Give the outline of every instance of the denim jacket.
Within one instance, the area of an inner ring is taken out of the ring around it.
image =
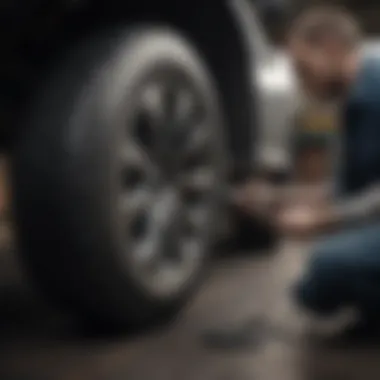
[[[337,162],[336,187],[338,197],[336,205],[337,211],[345,221],[353,221],[376,217],[380,217],[380,57],[364,60],[351,92],[343,109],[341,134],[335,158]]]

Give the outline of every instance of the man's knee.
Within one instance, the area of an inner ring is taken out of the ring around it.
[[[344,244],[340,245],[335,242],[333,243],[328,241],[317,245],[314,249],[310,263],[301,279],[296,284],[294,291],[294,295],[297,303],[303,307],[318,313],[330,313],[334,311],[345,301],[348,289],[348,283],[351,277],[351,264],[350,256],[345,250]]]
[[[375,225],[356,230],[347,231],[322,241],[314,247],[310,261],[305,269],[304,275],[296,285],[295,297],[297,302],[308,309],[321,313],[331,313],[341,306],[353,303],[358,303],[358,299],[363,298],[362,282],[367,283],[369,273],[380,272],[380,260],[378,254],[380,250],[380,225]]]

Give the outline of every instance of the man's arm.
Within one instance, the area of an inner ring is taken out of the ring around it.
[[[312,203],[292,207],[285,210],[278,215],[277,226],[281,232],[291,235],[307,236],[338,229],[346,225],[353,224],[362,223],[380,216],[380,185],[376,185],[358,195],[333,204],[330,202],[317,202],[313,205]]]
[[[338,223],[341,224],[360,223],[378,217],[380,218],[380,183],[373,186],[355,196],[350,197],[341,201],[337,201],[335,205],[332,206],[332,212],[335,216]]]

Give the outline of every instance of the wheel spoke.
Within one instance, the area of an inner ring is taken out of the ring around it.
[[[183,153],[183,157],[205,148],[209,140],[210,134],[208,129],[203,120],[204,114],[201,107],[197,105],[194,97],[189,90],[183,90],[178,93],[177,98],[175,120],[175,125],[178,126],[176,133],[179,135],[178,143],[181,147]]]
[[[202,246],[202,245],[199,239],[193,238],[189,238],[191,239],[186,239],[183,243],[182,249],[182,253],[185,265],[193,264],[197,263],[196,262],[199,258],[201,252]]]
[[[126,144],[124,144],[121,150],[122,167],[124,179],[131,176],[135,178],[134,184],[140,184],[144,182],[154,182],[158,175],[158,170],[156,165],[142,147],[137,143],[130,139]],[[126,180],[125,182],[128,188],[131,181]]]
[[[163,127],[171,128],[175,125],[176,119],[178,112],[178,90],[174,87],[176,86],[168,86],[164,89],[163,94],[163,109],[165,117],[165,124]]]
[[[156,244],[153,240],[149,239],[145,239],[135,244],[134,250],[134,255],[140,267],[142,267],[145,269],[152,269],[158,266],[159,259],[157,255],[157,248]]]
[[[141,147],[136,143],[130,140],[129,139],[128,143],[124,144],[122,148],[121,157],[123,162],[125,166],[133,168],[137,168],[145,171],[149,163],[149,159],[147,155]]]
[[[207,210],[202,207],[196,207],[194,208],[189,208],[189,209],[186,215],[186,222],[189,231],[188,232],[192,233],[196,230],[200,230],[204,228],[205,224],[207,221]]]
[[[141,110],[144,115],[147,119],[151,126],[156,129],[161,127],[165,122],[165,90],[164,85],[159,83],[155,83],[147,87],[143,92],[141,96]]]
[[[206,125],[202,124],[198,124],[191,127],[189,131],[188,136],[186,140],[184,148],[183,153],[184,158],[188,158],[201,152],[205,152],[209,145],[211,138],[211,134],[209,130]]]
[[[177,90],[175,102],[174,116],[173,114],[175,124],[179,126],[183,126],[187,127],[189,123],[195,115],[195,101],[193,96],[190,91],[184,89],[180,90]]]
[[[134,248],[134,256],[136,257],[137,261],[141,267],[146,270],[156,270],[159,268],[160,262],[162,258],[160,255],[160,247],[161,231],[158,225],[157,225],[151,221],[149,221],[147,233],[139,240],[135,241]]]
[[[122,197],[121,202],[121,208],[124,214],[130,220],[132,220],[139,215],[140,215],[147,211],[152,204],[153,200],[152,194],[149,190],[142,187],[134,190],[130,192],[126,191]]]
[[[171,146],[172,142],[173,133],[175,133],[175,122],[177,111],[177,95],[175,87],[166,85],[159,83],[150,86],[143,92],[141,102],[141,114],[140,119],[142,122],[137,132],[139,140],[149,140],[148,144],[143,143],[149,148],[149,152],[152,158],[156,161],[161,162],[164,156],[165,158],[173,147]],[[144,134],[151,138],[141,138]]]
[[[205,167],[207,168],[202,168],[193,171],[183,176],[180,185],[183,191],[187,191],[206,192],[213,188],[214,181],[215,177],[214,171],[212,169]]]

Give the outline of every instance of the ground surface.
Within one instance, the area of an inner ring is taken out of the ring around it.
[[[22,292],[13,279],[13,270],[6,269],[9,260],[3,257],[3,282],[0,299],[0,379],[9,380],[19,379],[96,380],[271,380],[375,380],[380,378],[379,350],[344,350],[336,351],[318,349],[305,339],[302,325],[289,304],[287,295],[289,285],[300,269],[306,253],[298,244],[284,243],[276,254],[254,257],[250,255],[235,255],[220,260],[216,263],[208,282],[187,310],[167,329],[118,337],[85,335],[82,329],[68,321],[58,319],[34,298]],[[223,351],[213,350],[204,346],[200,337],[202,329],[215,325],[250,319],[254,315],[264,316],[289,333],[287,338],[268,336],[258,347],[241,351]]]

